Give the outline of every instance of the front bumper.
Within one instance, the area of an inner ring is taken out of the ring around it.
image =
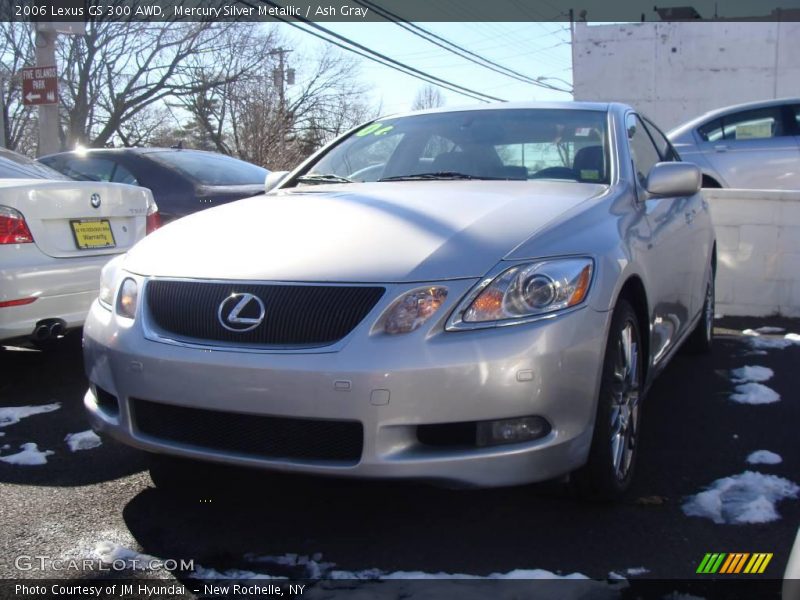
[[[516,326],[471,331],[445,332],[442,323],[473,281],[449,282],[451,293],[438,321],[407,335],[370,334],[371,327],[384,308],[403,291],[401,286],[391,286],[384,300],[335,349],[298,352],[240,352],[230,349],[180,346],[146,339],[140,318],[133,322],[119,318],[94,302],[84,328],[85,363],[92,386],[84,400],[93,428],[146,451],[286,472],[368,478],[408,478],[478,486],[513,485],[549,479],[568,473],[585,463],[591,441],[609,314],[588,307],[560,317]],[[360,460],[352,464],[310,460],[269,458],[162,439],[141,433],[133,417],[132,399],[231,413],[305,419],[350,420],[363,424],[364,438]],[[419,425],[493,420],[534,415],[544,417],[553,428],[547,436],[531,442],[485,447],[444,447],[421,444],[416,433]],[[98,404],[95,386],[116,397],[119,410],[111,413]]]

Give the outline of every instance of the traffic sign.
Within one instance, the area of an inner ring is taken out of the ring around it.
[[[30,67],[21,69],[22,80],[23,104],[28,105],[57,104],[58,100],[57,79],[57,71],[55,66],[47,67]]]

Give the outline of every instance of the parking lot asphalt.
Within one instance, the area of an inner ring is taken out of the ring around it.
[[[770,325],[786,331],[759,337],[781,339],[786,332],[800,333],[800,321],[769,318],[725,318],[717,321],[714,352],[708,356],[678,355],[653,386],[644,406],[641,448],[635,483],[626,500],[615,505],[593,504],[577,499],[561,482],[494,490],[447,490],[414,483],[368,483],[258,476],[235,497],[173,498],[151,487],[144,455],[105,438],[98,448],[71,452],[64,436],[89,429],[81,403],[87,384],[83,371],[79,335],[70,335],[58,349],[46,352],[0,349],[0,407],[59,404],[58,410],[31,416],[0,429],[0,459],[15,453],[22,444],[31,443],[51,452],[45,465],[29,466],[0,463],[0,578],[86,577],[78,572],[19,568],[19,555],[65,558],[97,557],[98,548],[117,547],[161,558],[184,558],[218,572],[236,568],[259,573],[317,576],[335,569],[357,572],[368,570],[485,575],[523,569],[542,569],[559,574],[579,573],[595,579],[615,578],[666,580],[703,579],[694,573],[706,552],[765,552],[775,554],[764,577],[781,578],[800,520],[800,500],[790,498],[776,504],[778,520],[754,524],[718,524],[707,518],[685,515],[681,505],[717,480],[750,470],[800,482],[800,457],[797,442],[800,405],[796,388],[800,344],[753,353],[752,339],[741,331]],[[738,404],[729,398],[735,389],[730,370],[746,366],[764,366],[775,373],[765,384],[780,395],[781,400],[766,404]],[[781,456],[782,463],[750,465],[745,460],[755,450],[768,450]]]

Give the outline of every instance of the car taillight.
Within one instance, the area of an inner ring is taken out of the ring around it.
[[[158,211],[158,207],[154,200],[148,198],[148,208],[146,216],[146,234],[150,234],[156,230],[162,225],[160,213]]]
[[[0,206],[0,245],[5,244],[12,244],[29,243],[33,242],[33,237],[22,214],[10,207]]]

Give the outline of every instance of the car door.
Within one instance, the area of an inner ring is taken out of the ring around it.
[[[710,256],[709,240],[713,236],[709,235],[708,229],[711,225],[710,214],[708,204],[699,193],[687,198],[682,207],[688,230],[688,238],[690,242],[690,257],[686,264],[688,270],[689,288],[684,292],[689,296],[688,300],[690,307],[689,318],[699,313],[705,301],[705,287],[708,264],[704,257]],[[644,124],[655,144],[662,162],[682,161],[680,157],[664,134],[649,119],[643,118]]]
[[[698,128],[699,148],[713,168],[717,171],[728,187],[751,189],[800,189],[800,172],[797,140],[792,136],[792,127],[785,117],[784,107],[777,105],[728,114]]]
[[[635,175],[638,198],[649,227],[649,238],[646,244],[647,250],[644,257],[649,300],[652,308],[651,341],[653,364],[658,363],[674,345],[686,330],[691,316],[692,305],[691,288],[691,249],[690,234],[685,213],[690,199],[679,197],[648,197],[646,190],[646,179],[651,167],[662,160],[661,155],[640,118],[634,112],[626,115],[626,127]]]

